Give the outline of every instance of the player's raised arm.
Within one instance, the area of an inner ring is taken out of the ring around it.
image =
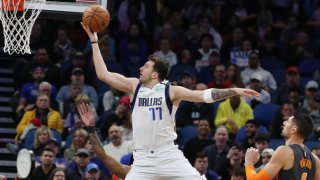
[[[87,104],[81,103],[77,108],[81,118],[89,134],[89,138],[92,144],[93,150],[106,167],[113,173],[119,177],[123,179],[125,179],[125,177],[128,173],[131,168],[130,166],[123,165],[104,151],[102,144],[96,132],[95,133],[94,122],[94,115],[95,113],[93,109]]]
[[[210,103],[216,101],[222,100],[232,96],[238,95],[245,96],[257,96],[261,95],[259,93],[255,91],[250,89],[238,88],[218,89],[213,88],[204,90],[203,91],[195,90],[190,90],[183,87],[177,86],[172,86],[171,89],[172,94],[172,98],[174,101],[177,100],[182,100],[194,102],[203,102]]]
[[[89,28],[82,23],[81,23],[83,28],[87,33],[91,42],[92,46],[93,60],[98,79],[106,83],[114,88],[124,92],[131,93],[135,90],[134,89],[139,82],[140,81],[136,78],[127,78],[120,74],[108,71],[107,66],[104,61],[101,54],[97,41],[98,41],[98,38],[96,32],[93,33]]]
[[[292,161],[294,160],[289,157],[293,157],[293,153],[291,149],[287,146],[279,146],[276,150],[272,156],[270,160],[259,173],[256,173],[254,165],[258,160],[259,159],[258,150],[254,148],[249,148],[246,153],[245,158],[245,166],[246,176],[248,180],[253,180],[266,179],[266,180],[274,178],[285,165],[288,161]]]

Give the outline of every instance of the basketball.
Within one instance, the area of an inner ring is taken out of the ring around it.
[[[89,26],[90,30],[93,32],[100,32],[104,31],[109,24],[110,20],[110,15],[107,9],[100,5],[91,5],[85,10],[83,14],[82,21],[85,26]]]

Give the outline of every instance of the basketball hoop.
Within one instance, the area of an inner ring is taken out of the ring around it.
[[[3,50],[11,55],[11,54],[15,53],[20,54],[31,53],[30,48],[30,37],[33,25],[34,25],[35,21],[42,10],[46,0],[32,0],[26,4],[24,0],[1,0],[2,2],[1,4],[0,19],[2,23],[4,37],[5,39],[4,46]]]

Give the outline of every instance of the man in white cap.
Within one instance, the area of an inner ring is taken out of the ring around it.
[[[313,80],[309,80],[311,81],[308,81],[305,87],[305,97],[303,103],[303,107],[308,108],[309,106],[309,102],[310,104],[311,99],[313,99],[317,96],[318,88],[318,83],[315,81]]]
[[[274,150],[270,148],[267,148],[263,150],[261,154],[261,158],[260,156],[262,163],[262,165],[257,168],[256,167],[256,172],[259,172],[270,160],[274,152]]]

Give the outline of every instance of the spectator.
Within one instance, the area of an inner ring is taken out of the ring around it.
[[[198,152],[195,156],[194,166],[196,169],[200,174],[201,175],[206,175],[204,176],[208,179],[206,180],[218,180],[219,178],[217,173],[212,170],[208,169],[208,158],[204,153],[200,152]]]
[[[78,81],[73,81],[72,83],[71,81],[70,87],[71,93],[70,91],[70,96],[61,103],[60,104],[60,113],[61,113],[63,118],[66,118],[69,112],[73,111],[74,110],[76,106],[75,105],[75,101],[78,95],[82,94],[82,83]]]
[[[23,132],[32,119],[36,117],[40,119],[42,124],[52,129],[54,129],[61,133],[62,133],[63,129],[63,123],[61,118],[60,113],[50,108],[50,100],[48,96],[44,94],[39,94],[36,101],[36,106],[35,108],[24,113],[24,114],[21,120],[16,129],[17,133],[16,138],[18,138]]]
[[[83,178],[83,174],[85,173],[85,169],[86,167],[90,162],[90,154],[88,150],[84,148],[79,148],[76,152],[74,158],[74,159],[76,166],[74,167],[69,167],[67,171],[67,179],[70,180],[79,180]]]
[[[0,180],[7,180],[6,176],[4,175],[0,175]]]
[[[128,96],[124,96],[119,99],[118,104],[115,110],[113,111],[106,112],[99,117],[99,122],[97,126],[100,127],[100,131],[102,140],[105,140],[108,135],[108,130],[112,124],[122,125],[125,121],[127,121],[128,116],[126,116],[128,110],[129,112],[130,108],[130,100]]]
[[[204,148],[203,152],[205,153],[208,158],[209,162],[209,169],[217,172],[217,170],[222,169],[224,166],[223,162],[224,163],[226,159],[226,157],[229,151],[229,147],[227,143],[229,139],[227,128],[225,126],[221,125],[222,126],[218,126],[216,130],[213,138],[215,143]]]
[[[177,54],[171,50],[170,45],[170,43],[168,39],[164,39],[164,38],[160,40],[160,50],[159,50],[155,52],[154,51],[154,55],[165,58],[168,62],[170,66],[171,67],[176,64],[177,64]]]
[[[50,175],[56,167],[54,163],[55,156],[53,150],[48,148],[45,148],[41,154],[41,165],[36,168],[31,172],[30,179],[35,180],[40,180],[49,179]]]
[[[241,43],[244,37],[244,32],[243,28],[237,26],[232,29],[226,29],[226,31],[228,31],[233,30],[232,34],[232,38],[230,38],[227,40],[225,40],[221,48],[221,59],[225,60],[226,62],[230,62],[230,55],[232,52],[236,52],[240,51],[241,47]],[[233,16],[231,16],[231,20],[236,22],[238,19],[237,17]]]
[[[213,72],[215,71],[216,65],[217,67],[220,63],[221,64],[220,54],[219,50],[215,49],[214,48],[209,57],[209,66],[203,67],[200,71],[198,75],[198,77],[199,81],[204,83],[207,84],[210,82],[211,82],[215,79],[214,75],[215,76]]]
[[[274,152],[274,150],[270,148],[267,148],[263,150],[261,154],[261,158],[260,158],[262,162],[262,164],[257,168],[256,169],[257,174],[259,171],[260,173],[260,171],[270,160]]]
[[[287,67],[288,66],[297,66],[302,58],[313,58],[315,54],[313,45],[309,38],[309,36],[307,32],[303,30],[300,30],[300,32],[299,30],[294,38],[294,41],[290,44],[289,45],[286,53],[284,54],[288,55],[285,57]]]
[[[33,142],[33,147],[32,149],[36,157],[37,156],[41,156],[42,151],[44,150],[46,145],[48,142],[53,136],[49,128],[45,126],[40,126],[42,127],[38,127],[36,130]]]
[[[214,143],[212,139],[211,140],[209,136],[210,134],[210,128],[208,120],[204,119],[200,119],[198,125],[197,133],[198,133],[197,137],[191,139],[187,141],[183,150],[183,152],[185,156],[189,161],[192,165],[195,161],[195,155],[200,152],[206,147]]]
[[[241,78],[240,70],[239,66],[238,66],[234,64],[230,64],[227,69],[226,78],[228,80],[231,82],[231,86],[244,87],[244,85],[242,81],[242,76]]]
[[[225,165],[221,170],[215,171],[221,176],[221,180],[229,180],[231,177],[231,173],[233,169],[239,167],[244,168],[244,151],[241,145],[239,144],[235,144],[229,151],[227,157],[227,162],[226,160]]]
[[[107,178],[102,176],[102,175],[98,166],[96,165],[98,164],[93,163],[89,163],[86,167],[84,172],[83,179],[84,180],[106,180]]]
[[[103,147],[106,152],[108,152],[108,154],[117,160],[120,161],[120,158],[124,155],[128,153],[133,151],[132,142],[130,141],[124,141],[122,138],[122,134],[118,125],[111,125],[108,131],[109,141],[109,143]]]
[[[196,62],[195,66],[198,72],[203,68],[207,66],[209,66],[209,57],[212,52],[213,51],[215,47],[214,45],[214,41],[213,37],[209,34],[204,34],[201,36],[200,43],[201,41],[201,46],[198,50],[198,53],[196,58]]]
[[[193,90],[195,89],[195,87],[197,80],[195,74],[190,71],[187,70],[183,72],[179,81],[179,84],[184,87],[188,89]]]
[[[27,111],[34,107],[34,102],[35,102],[37,97],[39,94],[39,87],[40,83],[44,80],[45,76],[45,72],[43,68],[41,67],[35,67],[32,71],[32,76],[34,81],[32,83],[28,83],[24,84],[22,88],[20,93],[20,97],[18,106],[16,110],[17,116],[18,118],[22,118],[21,117],[25,111]],[[51,87],[54,88],[50,90],[55,91],[55,88],[56,87]]]
[[[243,126],[247,120],[252,119],[253,119],[253,111],[251,107],[244,101],[242,97],[238,96],[234,96],[227,99],[221,103],[218,107],[216,115],[214,122],[215,126],[224,125],[226,126],[228,130],[229,136],[234,137],[237,132],[239,128]]]
[[[72,59],[61,64],[61,69],[60,67],[61,73],[62,86],[63,85],[65,85],[71,83],[69,78],[64,78],[67,77],[71,77],[72,70],[75,68],[81,68],[84,72],[85,81],[87,84],[91,84],[92,82],[92,74],[90,70],[90,66],[89,63],[87,63],[85,55],[80,51],[78,51],[72,54]]]
[[[267,92],[263,86],[262,81],[262,76],[258,74],[252,74],[250,78],[250,80],[249,84],[247,88],[252,89],[260,93],[260,96],[258,97],[244,97],[244,99],[252,108],[253,109],[259,104],[266,104],[271,102],[271,97],[268,91]]]
[[[66,174],[65,169],[57,168],[55,169],[51,172],[50,178],[47,180],[66,180]]]
[[[123,92],[113,88],[111,88],[111,89],[107,91],[104,93],[102,102],[103,104],[103,108],[104,112],[111,110],[114,110],[116,107],[117,103],[120,98],[120,97],[124,96],[124,93]]]
[[[62,28],[58,28],[57,33],[56,39],[53,45],[53,54],[55,58],[56,63],[57,63],[60,65],[65,62],[71,61],[72,54],[73,54],[75,50],[72,43],[67,34],[66,29]]]
[[[264,89],[270,92],[271,90],[275,90],[277,89],[277,85],[275,80],[271,73],[260,66],[260,59],[259,52],[255,50],[253,51],[251,51],[248,55],[248,67],[245,68],[241,73],[242,79],[245,86],[249,84],[251,75],[255,73],[260,75],[262,80],[261,81],[264,87]]]
[[[93,103],[95,108],[99,107],[98,106],[98,96],[96,90],[92,86],[85,84],[85,82],[84,71],[80,68],[75,68],[72,70],[71,77],[71,82],[80,82],[78,83],[82,84],[82,90],[83,94],[85,94],[90,97],[91,102]],[[59,103],[61,103],[65,100],[69,98],[71,94],[71,84],[61,87],[59,90],[56,98]]]
[[[310,115],[313,121],[314,126],[314,130],[315,138],[318,139],[320,138],[320,98],[318,95],[313,101],[315,108],[314,108],[315,110],[310,113]]]
[[[197,54],[197,50],[199,49],[201,45],[200,40],[201,34],[198,25],[195,23],[190,23],[188,27],[188,41],[187,39],[183,46],[190,51],[191,57],[191,59],[196,59]]]
[[[59,110],[59,105],[57,101],[56,100],[56,88],[53,86],[48,82],[46,81],[44,81],[40,83],[39,88],[39,94],[45,94],[50,97],[50,104],[51,108],[57,111]]]
[[[85,140],[88,136],[88,134],[84,129],[80,128],[74,131],[71,147],[65,149],[64,154],[64,159],[65,159],[70,163],[73,159],[74,155],[76,154],[79,149],[84,148],[85,144],[84,145]]]
[[[309,107],[309,103],[311,100],[315,98],[318,92],[318,83],[315,81],[311,80],[310,82],[309,80],[305,87],[305,91],[304,95],[305,94],[302,107],[308,108]]]
[[[179,106],[177,110],[176,117],[176,123],[177,127],[180,127],[188,125],[198,125],[200,119],[205,119],[209,121],[210,127],[213,127],[212,118],[213,120],[212,103],[197,103],[185,101],[182,101]],[[195,89],[198,90],[203,90],[208,89],[206,85],[202,83],[198,83]]]
[[[214,77],[215,77],[213,81],[212,81],[207,84],[208,88],[229,88],[231,85],[231,80],[230,82],[227,78],[226,80],[226,69],[224,65],[223,64],[219,64],[215,66],[214,73]]]
[[[31,78],[30,73],[34,68],[38,67],[42,67],[45,71],[45,80],[58,87],[60,87],[60,71],[58,67],[49,59],[49,55],[47,49],[46,49],[43,47],[39,47],[37,50],[36,54],[34,55],[33,60],[26,65],[25,66],[21,71],[20,74],[21,83],[31,82],[32,80],[32,76]]]
[[[301,89],[295,88],[291,88],[290,90],[289,88],[288,95],[288,101],[292,103],[295,107],[297,112],[302,113],[309,113],[307,109],[302,106],[303,100],[303,96],[302,91],[299,90]]]
[[[301,86],[300,74],[298,68],[295,66],[291,66],[287,68],[286,73],[286,80],[285,84],[282,84],[277,90],[277,101],[275,101],[279,104],[283,104],[283,103],[288,100],[288,94],[289,90],[293,88],[297,88],[301,90],[301,91],[304,89],[302,85]]]
[[[67,160],[66,160],[62,157],[61,156],[61,149],[60,151],[61,144],[54,138],[52,138],[47,141],[45,148],[49,148],[53,150],[55,157],[55,158],[54,162],[57,168],[65,170],[68,168],[68,164]],[[36,157],[35,160],[36,166],[40,164],[41,164],[41,159],[38,157]]]
[[[128,28],[129,30],[128,26],[134,19],[137,20],[144,22],[144,21],[146,17],[146,11],[145,4],[142,2],[134,0],[124,0],[126,1],[122,1],[119,7],[117,17],[119,21],[120,27],[120,31],[125,32]]]
[[[138,67],[143,64],[144,64],[146,59],[147,59],[147,46],[145,38],[143,37],[144,33],[144,28],[142,24],[138,22],[131,22],[127,30],[126,36],[120,41],[120,47],[121,51],[120,58],[122,65],[129,70],[134,67]]]
[[[255,143],[255,137],[257,136],[258,132],[259,124],[253,119],[249,119],[251,120],[246,121],[245,126],[246,126],[245,130],[246,134],[245,142],[243,144],[244,149],[246,149],[250,147],[254,147]]]

